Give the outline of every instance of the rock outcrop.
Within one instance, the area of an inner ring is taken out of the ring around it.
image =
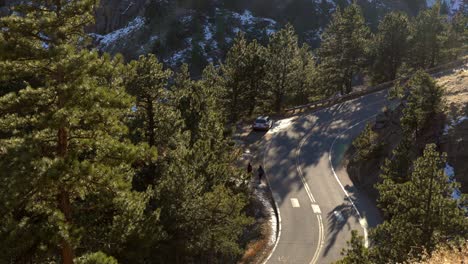
[[[100,0],[100,7],[96,11],[95,18],[96,16],[96,24],[91,29],[91,31],[100,34],[105,34],[126,26],[128,22],[132,20],[136,17],[143,14],[145,5],[148,0]]]

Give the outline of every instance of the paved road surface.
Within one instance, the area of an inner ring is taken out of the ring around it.
[[[267,263],[331,263],[341,258],[340,253],[345,246],[350,237],[351,230],[358,230],[362,236],[365,232],[363,226],[373,227],[382,220],[372,200],[356,190],[346,173],[344,169],[336,168],[347,146],[362,130],[368,120],[381,111],[382,107],[388,104],[385,92],[380,92],[312,113],[303,115],[280,129],[272,129],[271,138],[265,150],[264,161],[268,179],[272,189],[274,197],[279,208],[281,220],[281,230],[278,242]],[[330,163],[334,164],[336,174],[332,171]],[[358,209],[361,219],[354,207]],[[349,193],[349,200],[345,192]],[[332,154],[330,159],[330,149]]]

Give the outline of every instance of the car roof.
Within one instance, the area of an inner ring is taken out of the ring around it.
[[[267,116],[260,116],[256,118],[258,119],[256,120],[266,120],[270,118]]]

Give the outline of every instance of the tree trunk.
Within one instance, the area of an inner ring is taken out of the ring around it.
[[[276,93],[275,107],[275,111],[278,113],[282,112],[281,111],[283,95],[279,92]]]
[[[345,95],[351,92],[352,88],[352,73],[347,73],[345,74],[344,83],[344,88],[343,85],[341,90],[342,91],[342,95]]]
[[[427,221],[425,225],[424,226],[426,230],[423,232],[423,236],[425,236],[424,243],[429,246],[431,246],[432,237],[433,229],[431,221],[432,219],[432,213],[431,215],[432,205],[433,185],[434,175],[432,175],[436,172],[432,172],[430,178],[429,191],[427,200],[426,205],[426,215],[425,220]]]
[[[65,218],[65,221],[67,225],[71,222],[71,208],[69,194],[66,189],[62,187],[58,196],[59,209],[63,214]],[[57,148],[58,156],[64,158],[67,156],[68,150],[68,132],[65,127],[61,127],[58,132],[57,136],[58,140]],[[74,253],[71,245],[66,239],[62,239],[61,253],[62,257],[62,264],[73,264]]]
[[[59,203],[60,209],[64,215],[67,223],[71,222],[71,211],[70,200],[68,192],[63,189],[62,189],[59,195]],[[74,254],[73,249],[68,240],[63,239],[62,242],[62,250],[61,248],[62,262],[64,264],[73,264]]]
[[[149,97],[146,98],[147,102],[147,109],[146,107],[148,122],[147,132],[148,134],[148,143],[150,147],[154,146],[155,144],[155,131],[154,133],[155,128],[154,113],[154,109],[153,104]]]

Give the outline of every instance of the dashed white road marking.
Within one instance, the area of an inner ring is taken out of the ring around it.
[[[300,206],[298,199],[294,198],[289,199],[291,200],[292,207],[295,208],[299,208]]]
[[[300,158],[300,153],[303,146],[308,139],[312,134],[312,130],[306,133],[300,142],[298,147],[296,149],[295,158],[296,164],[296,168],[308,196],[310,200],[313,204],[317,202],[316,201],[307,183],[302,170],[301,166],[299,162]],[[317,246],[310,264],[314,264],[317,263],[322,248],[324,244],[325,237],[324,233],[323,221],[320,213],[321,212],[317,213],[312,205],[313,212],[316,213],[319,231],[318,238],[318,244]],[[320,212],[320,208],[318,207],[318,208]]]
[[[314,212],[314,213],[319,214],[321,214],[321,210],[319,206],[320,205],[314,204],[311,205]]]

